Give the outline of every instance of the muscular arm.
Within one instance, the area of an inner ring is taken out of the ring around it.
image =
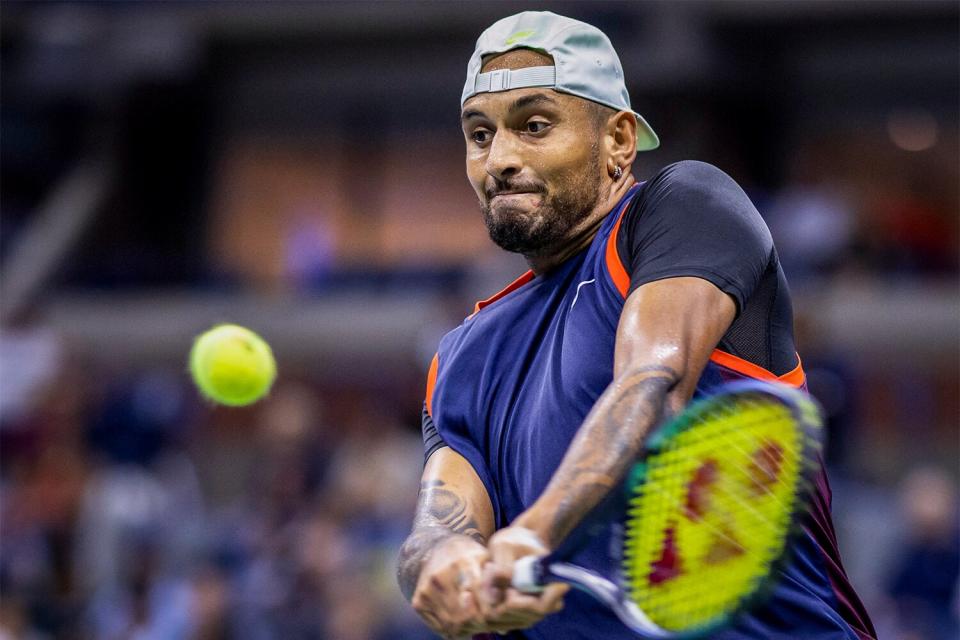
[[[626,301],[617,332],[614,369],[614,379],[591,410],[541,497],[514,521],[514,525],[532,530],[550,548],[554,548],[621,479],[640,451],[646,435],[668,414],[676,413],[690,400],[697,381],[713,350],[735,317],[735,304],[729,296],[707,281],[692,277],[679,277],[647,283],[634,291]]]
[[[412,599],[425,561],[432,550],[440,543],[452,537],[471,539],[483,545],[494,530],[494,521],[491,503],[484,486],[468,462],[450,448],[444,447],[431,455],[423,471],[416,512],[411,533],[401,548],[398,565],[398,581],[404,595],[408,600]]]

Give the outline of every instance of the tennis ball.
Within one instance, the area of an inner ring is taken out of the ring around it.
[[[252,404],[268,393],[276,375],[276,364],[271,348],[260,336],[246,328],[232,324],[219,324],[195,338],[189,357],[189,369],[194,382],[203,396],[216,403],[236,407]]]

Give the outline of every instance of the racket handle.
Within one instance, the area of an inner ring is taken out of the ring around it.
[[[519,591],[532,594],[544,591],[544,570],[541,562],[541,558],[536,556],[526,556],[516,561],[513,568],[512,586]]]

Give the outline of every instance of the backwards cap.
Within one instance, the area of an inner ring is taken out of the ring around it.
[[[461,100],[461,107],[471,97],[479,93],[531,87],[547,87],[613,108],[633,112],[638,119],[637,146],[641,152],[659,147],[659,138],[643,117],[632,109],[620,61],[610,41],[604,33],[592,25],[549,12],[527,11],[499,20],[481,34],[468,64],[466,81]],[[520,48],[531,49],[552,56],[555,65],[481,72],[484,57]]]

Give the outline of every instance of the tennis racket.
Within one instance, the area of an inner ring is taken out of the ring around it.
[[[818,405],[804,393],[778,384],[749,381],[727,384],[717,394],[698,401],[650,436],[640,459],[627,474],[619,515],[611,526],[622,525],[619,548],[620,573],[613,580],[564,561],[564,549],[547,556],[522,558],[514,567],[513,586],[522,592],[537,593],[549,582],[564,582],[585,591],[610,607],[627,626],[646,638],[674,638],[702,636],[730,624],[738,614],[762,601],[783,558],[811,492],[822,443],[822,422]]]

